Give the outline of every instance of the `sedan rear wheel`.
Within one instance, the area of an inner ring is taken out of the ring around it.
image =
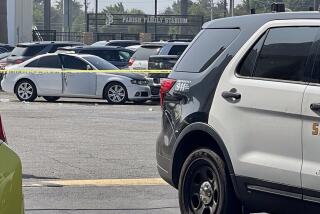
[[[32,102],[36,99],[37,95],[37,93],[35,85],[29,80],[23,80],[19,82],[18,83],[16,86],[16,90],[15,90],[17,98],[21,101],[25,101]]]
[[[104,92],[104,96],[106,100],[107,98],[108,103],[113,104],[122,104],[126,102],[127,100],[127,91],[125,87],[125,86],[120,83],[115,82],[110,84],[109,84],[106,88]]]

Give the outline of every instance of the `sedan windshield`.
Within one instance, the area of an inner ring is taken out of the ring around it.
[[[95,56],[84,56],[83,58],[89,62],[93,65],[99,70],[117,70],[119,69],[107,61],[99,57]]]

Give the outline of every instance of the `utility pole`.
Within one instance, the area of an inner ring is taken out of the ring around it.
[[[44,30],[50,30],[51,28],[51,0],[44,0]]]
[[[84,10],[85,14],[85,18],[86,28],[84,29],[88,29],[88,25],[87,27],[88,21],[87,22],[88,16],[87,18],[88,14],[88,9],[87,0],[84,0],[84,8],[85,12]]]
[[[314,10],[317,11],[319,10],[319,0],[314,0]]]
[[[230,12],[231,16],[234,16],[234,0],[230,0]]]
[[[210,0],[210,10],[211,16],[211,20],[213,20],[213,0]]]
[[[95,30],[97,34],[98,32],[98,0],[96,0],[95,3]]]
[[[227,0],[224,0],[224,17],[228,16],[227,15]]]
[[[70,24],[71,9],[70,4],[70,0],[63,0],[63,6],[64,22],[64,32],[70,32],[71,29],[70,28],[71,22]]]
[[[155,21],[156,19],[155,23],[155,27],[154,25],[155,29],[154,31],[155,33],[155,40],[157,40],[157,0],[155,0],[155,14],[154,12],[155,16]]]
[[[0,42],[3,43],[8,43],[8,38],[7,21],[7,0],[0,0]]]
[[[189,15],[188,14],[188,0],[180,0],[181,4],[181,8],[180,15],[185,16]],[[180,33],[182,34],[186,34],[188,33],[188,29],[185,28],[187,27],[181,26],[180,27]]]

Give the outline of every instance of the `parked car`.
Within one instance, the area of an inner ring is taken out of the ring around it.
[[[233,17],[214,20],[204,24],[202,30],[181,57],[168,78],[162,82],[161,90],[162,118],[162,129],[157,141],[157,156],[158,170],[162,178],[179,190],[180,213],[296,213],[301,214],[320,213],[320,181],[319,177],[320,159],[320,133],[319,129],[320,113],[320,60],[319,56],[320,12],[299,13],[275,13]]]
[[[0,176],[0,202],[1,200],[0,207],[0,213],[3,214],[11,213],[14,214],[24,214],[24,201],[22,189],[22,167],[20,159],[15,152],[10,149],[6,143],[6,136],[4,131],[4,127],[1,118],[0,114]]]
[[[15,48],[13,46],[6,44],[0,43],[0,54],[3,53],[10,52]]]
[[[17,64],[19,64],[35,56],[48,53],[53,53],[60,47],[80,45],[83,45],[83,43],[75,42],[34,42],[30,43],[23,43],[19,44],[12,50],[11,54],[7,58],[5,63],[8,65]]]
[[[110,40],[108,41],[99,41],[95,43],[92,44],[92,46],[115,46],[126,47],[136,45],[140,45],[140,42],[136,40]]]
[[[4,53],[0,53],[0,63],[2,63],[6,65],[6,64],[5,61],[6,63],[6,58],[11,55],[11,52],[2,52]],[[3,63],[2,61],[3,59]]]
[[[7,69],[9,72],[4,75],[1,85],[4,91],[11,93],[15,93],[18,99],[22,101],[34,101],[39,95],[48,101],[55,101],[62,97],[74,97],[97,98],[106,99],[109,103],[116,104],[121,104],[127,101],[144,102],[150,99],[150,88],[146,79],[142,75],[131,73],[116,73],[117,68],[113,65],[99,57],[91,55],[81,54],[45,54],[34,58],[18,65],[12,66]],[[19,73],[14,73],[9,71],[11,70],[30,70],[35,72]],[[115,73],[99,73],[98,70],[115,70]],[[77,73],[65,72],[61,72],[64,70],[81,70]],[[49,73],[44,73],[40,71],[46,71]],[[92,72],[92,70],[97,70],[97,72]]]
[[[165,42],[154,42],[150,43],[147,43],[140,46],[133,55],[129,61],[129,67],[130,69],[147,70],[148,68],[148,61],[150,56],[153,55],[157,55],[161,49],[165,44]]]
[[[165,43],[165,44],[160,50],[158,54],[159,55],[153,55],[149,57],[148,62],[148,69],[151,70],[171,70],[190,43],[191,42],[181,41],[177,41],[173,40]],[[150,86],[153,99],[159,99],[160,97],[160,85],[161,79],[163,79],[167,78],[169,74],[160,72],[158,73],[149,73],[148,76]]]
[[[109,46],[76,46],[74,47],[68,47],[58,48],[58,49],[57,53],[66,52],[70,53],[87,54],[94,55],[102,58],[106,60],[117,67],[121,69],[126,68],[128,68],[128,63],[130,59],[134,52],[130,50],[121,47]]]
[[[136,52],[137,49],[141,47],[141,45],[131,45],[133,46],[129,46],[125,48],[128,49],[134,52]]]

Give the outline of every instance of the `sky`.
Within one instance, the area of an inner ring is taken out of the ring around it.
[[[99,4],[99,8],[103,9],[106,6],[118,3],[118,2],[122,2],[124,5],[126,9],[136,8],[140,9],[144,11],[148,14],[153,14],[154,12],[154,0],[98,0]],[[158,0],[158,13],[164,12],[164,11],[167,7],[172,5],[175,0]],[[95,6],[95,0],[88,0],[90,3],[89,10],[93,10]],[[241,0],[235,0],[235,4],[237,4],[241,2]],[[85,0],[78,0],[80,2]],[[217,0],[213,1],[217,2]]]

